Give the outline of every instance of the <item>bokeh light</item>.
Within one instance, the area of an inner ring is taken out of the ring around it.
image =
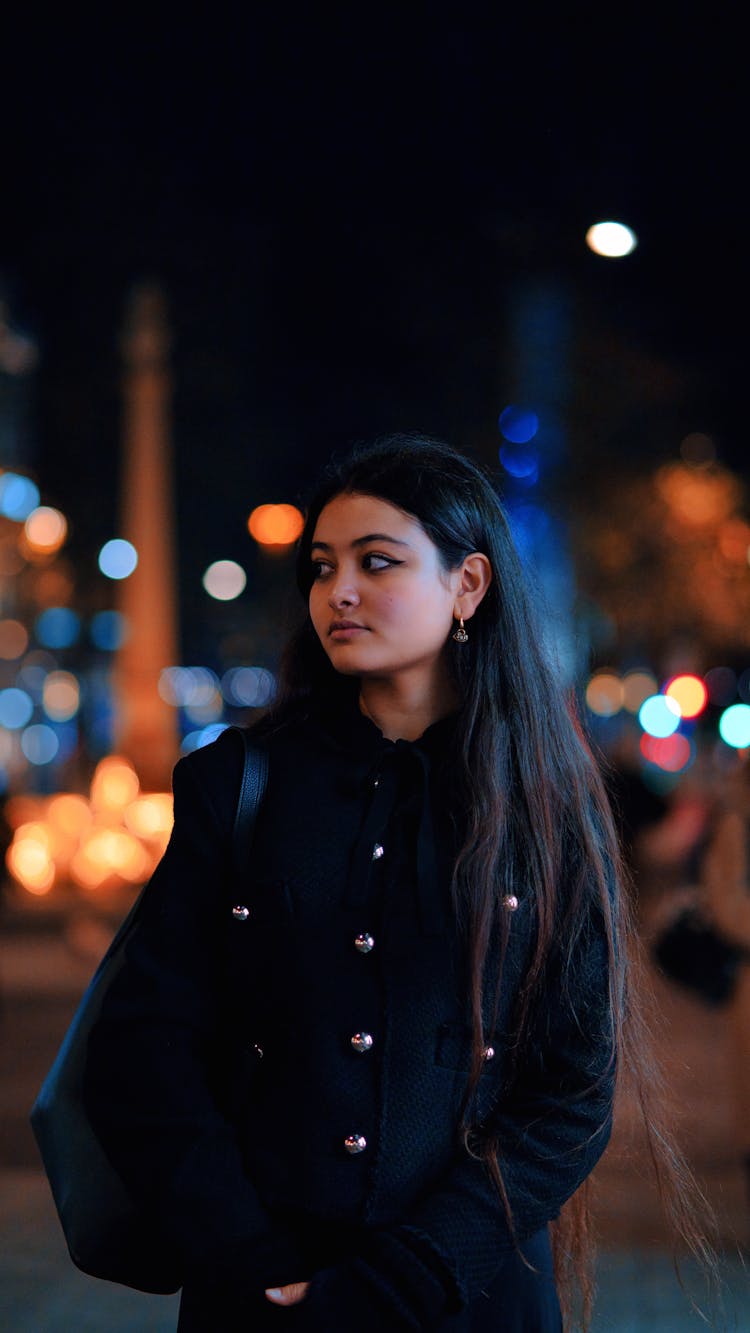
[[[304,518],[300,510],[291,504],[281,503],[277,504],[266,504],[256,507],[248,517],[248,529],[250,534],[260,545],[281,547],[293,544],[299,536],[304,526]]]
[[[115,580],[121,580],[130,576],[138,565],[138,554],[134,546],[129,541],[119,538],[115,538],[106,542],[102,547],[99,553],[98,560],[99,568],[106,577]]]
[[[40,494],[37,486],[30,478],[13,472],[5,472],[0,475],[0,514],[10,519],[20,522],[24,522],[35,508],[39,507],[40,499]]]
[[[647,761],[670,773],[681,772],[689,766],[694,757],[694,749],[687,737],[677,732],[670,736],[661,738],[646,734],[641,737],[640,744],[641,753]]]
[[[108,756],[100,761],[95,770],[91,786],[91,802],[95,811],[119,812],[136,799],[139,793],[139,780],[133,767],[126,759],[116,756]]]
[[[211,564],[204,573],[202,580],[203,586],[208,594],[214,599],[222,601],[228,601],[236,599],[245,589],[247,581],[245,572],[239,564],[230,560],[219,560]]]
[[[205,667],[188,667],[174,666],[163,669],[159,676],[158,691],[164,701],[176,707],[199,706],[209,704],[219,688],[219,679],[215,672]]]
[[[34,708],[33,700],[25,691],[15,687],[0,689],[0,725],[10,730],[18,730],[26,726],[33,714]]]
[[[124,812],[124,820],[126,827],[140,838],[148,840],[156,840],[163,843],[168,840],[173,823],[173,801],[170,794],[153,793],[141,796],[127,807]]]
[[[608,220],[591,225],[586,234],[586,243],[593,252],[602,257],[615,258],[624,257],[630,254],[636,248],[638,241],[635,232],[625,224],[615,221]]]
[[[31,512],[25,520],[24,533],[27,542],[32,551],[42,554],[52,554],[61,548],[65,541],[68,527],[66,518],[60,511],[49,506],[39,506]]]
[[[25,626],[19,621],[11,619],[0,620],[0,658],[9,661],[15,660],[23,656],[28,646],[29,638]]]
[[[708,690],[703,680],[693,674],[683,674],[672,678],[664,690],[666,696],[675,700],[678,705],[683,718],[690,719],[697,717],[705,708],[708,701]]]
[[[21,739],[21,748],[28,761],[36,766],[42,766],[52,762],[58,754],[59,748],[59,740],[53,729],[45,724],[34,724],[22,730]]]
[[[42,699],[44,710],[53,721],[65,721],[73,717],[77,712],[80,705],[80,689],[78,680],[72,673],[64,671],[54,671],[47,675],[44,683]]]
[[[50,823],[68,839],[77,839],[85,828],[89,826],[92,820],[92,814],[90,806],[84,797],[70,793],[62,793],[52,798],[47,809],[47,815]]]
[[[538,480],[539,473],[538,456],[534,450],[516,446],[503,445],[499,452],[500,461],[507,472],[516,479],[523,481],[528,485],[532,484]]]
[[[646,699],[639,710],[639,721],[644,731],[653,737],[662,738],[672,735],[677,729],[681,719],[681,713],[678,703],[673,699],[661,694],[655,694]]]
[[[59,649],[70,647],[78,639],[80,631],[80,618],[72,609],[65,607],[49,607],[37,617],[34,628],[37,639],[46,647]]]
[[[707,688],[710,702],[715,706],[722,707],[729,705],[735,699],[737,691],[737,678],[735,673],[730,667],[718,666],[707,671],[703,677]]]
[[[586,703],[591,712],[600,717],[611,717],[618,713],[623,706],[624,695],[622,682],[619,676],[609,671],[601,671],[596,673],[591,677],[586,690]]]
[[[121,879],[134,884],[140,883],[147,877],[151,864],[151,858],[138,839],[124,828],[94,827],[82,840],[81,845],[70,863],[70,873],[80,886],[86,888],[97,888],[109,881]]]
[[[512,404],[504,408],[498,419],[499,428],[505,439],[513,444],[525,444],[532,440],[537,433],[539,425],[538,415],[527,408]]]
[[[120,612],[113,610],[104,610],[93,616],[89,628],[89,633],[92,641],[97,648],[106,651],[117,651],[127,639],[128,629],[127,618]]]
[[[738,749],[750,747],[750,705],[741,703],[732,705],[723,712],[719,720],[719,733],[723,741],[732,748]]]
[[[221,690],[227,702],[235,706],[256,708],[266,706],[274,698],[276,683],[273,674],[265,668],[245,666],[229,668],[221,678]]]
[[[10,873],[28,892],[37,895],[43,895],[49,892],[55,881],[55,867],[46,838],[35,833],[31,825],[27,831],[22,827],[17,830],[13,841],[6,855],[6,864]]]
[[[197,729],[187,733],[183,739],[181,746],[182,753],[188,753],[211,743],[226,729],[228,724],[224,723],[215,723],[201,729]]]
[[[622,679],[623,695],[623,707],[630,713],[637,714],[645,699],[657,692],[657,679],[649,670],[635,669],[625,673]]]

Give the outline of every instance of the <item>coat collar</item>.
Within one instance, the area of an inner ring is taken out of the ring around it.
[[[450,762],[450,752],[458,734],[460,710],[436,721],[415,741],[387,739],[376,725],[359,707],[359,682],[346,680],[342,689],[314,701],[311,715],[316,728],[336,751],[350,757],[354,764],[353,779],[358,788],[368,795],[367,812],[353,851],[346,894],[348,902],[354,903],[366,897],[370,880],[373,847],[384,827],[397,793],[400,775],[406,771],[418,797],[416,849],[416,889],[421,931],[425,935],[441,934],[446,927],[445,912],[437,866],[437,847],[431,807],[434,799],[440,800],[441,786],[435,782],[437,772]]]
[[[394,741],[386,738],[374,722],[362,712],[359,703],[359,680],[344,679],[341,688],[319,696],[312,701],[312,715],[316,723],[340,751],[374,761],[384,752],[397,749],[404,753],[416,748],[433,761],[438,760],[446,753],[457,734],[461,710],[457,710],[430,724],[418,739],[413,740],[399,739]]]

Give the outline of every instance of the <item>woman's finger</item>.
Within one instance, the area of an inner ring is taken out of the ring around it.
[[[293,1305],[303,1300],[310,1285],[309,1281],[285,1285],[279,1288],[266,1289],[265,1293],[268,1299],[274,1303],[282,1305]]]

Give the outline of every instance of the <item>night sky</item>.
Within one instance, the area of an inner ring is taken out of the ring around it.
[[[745,470],[746,132],[744,45],[737,20],[709,6],[694,6],[676,23],[590,7],[527,6],[519,18],[498,5],[454,9],[418,4],[392,19],[378,6],[265,7],[259,16],[206,7],[200,20],[154,15],[58,23],[26,13],[3,42],[4,130],[0,276],[15,321],[38,341],[29,444],[44,498],[70,514],[72,556],[82,560],[116,530],[119,411],[118,333],[129,287],[145,277],[163,283],[173,322],[178,513],[183,579],[220,555],[248,561],[244,517],[256,502],[298,498],[332,449],[388,429],[427,430],[491,459],[497,448],[497,414],[512,393],[509,300],[520,282],[551,282],[571,295],[589,352],[584,376],[573,388],[585,449],[571,439],[569,485],[583,486],[586,470],[676,456],[682,431],[708,431],[723,461]],[[582,244],[589,223],[610,216],[627,221],[640,236],[639,249],[626,261],[597,260]],[[606,388],[617,371],[645,406],[637,431]]]

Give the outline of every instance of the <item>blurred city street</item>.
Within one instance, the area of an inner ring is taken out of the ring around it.
[[[64,930],[59,911],[12,896],[5,909],[0,946],[1,1020],[0,1079],[0,1325],[5,1333],[167,1333],[176,1325],[177,1297],[152,1297],[86,1278],[69,1261],[28,1123],[28,1111],[93,966],[94,955],[106,944],[106,923],[79,915],[71,918],[74,929]],[[660,1011],[660,1051],[680,1140],[718,1215],[724,1264],[726,1328],[750,1333],[750,1275],[745,1267],[750,1217],[734,1142],[729,1056],[721,1011],[707,1010],[654,975],[654,999]],[[632,1105],[624,1106],[612,1145],[595,1175],[596,1210],[601,1241],[598,1271],[599,1293],[592,1333],[674,1333],[701,1326],[676,1278]],[[693,1264],[684,1264],[684,1285],[699,1304],[703,1293]]]

